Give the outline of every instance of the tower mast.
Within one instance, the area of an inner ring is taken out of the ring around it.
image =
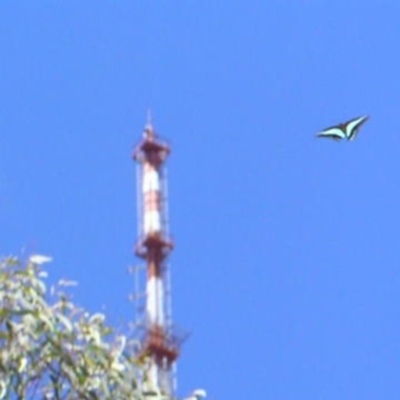
[[[133,158],[139,165],[138,180],[139,237],[135,246],[135,254],[146,262],[146,279],[145,312],[144,317],[145,329],[141,344],[141,355],[149,360],[148,380],[155,391],[172,396],[174,391],[174,364],[179,355],[179,349],[180,339],[173,333],[170,311],[170,297],[168,285],[168,271],[166,260],[173,248],[173,244],[168,232],[167,199],[166,193],[167,185],[165,171],[165,162],[170,153],[170,147],[159,139],[149,118],[144,130],[142,139],[134,149]]]

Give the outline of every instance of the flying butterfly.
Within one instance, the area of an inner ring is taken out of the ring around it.
[[[361,127],[369,118],[369,116],[363,116],[355,118],[343,123],[341,123],[335,126],[329,127],[317,134],[317,137],[330,138],[336,141],[341,141],[339,140],[346,139],[350,141],[354,140],[358,132]]]

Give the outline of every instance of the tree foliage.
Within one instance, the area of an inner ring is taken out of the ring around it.
[[[40,264],[47,259],[33,256],[25,262],[13,257],[0,259],[0,399],[39,399],[70,400],[143,399],[138,383],[141,370],[135,362],[133,347],[135,343],[122,335],[116,335],[110,327],[106,325],[104,314],[92,314],[74,305],[64,286],[69,283],[62,282],[48,291],[45,283],[46,273]]]

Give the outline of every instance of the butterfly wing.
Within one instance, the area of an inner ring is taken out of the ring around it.
[[[369,117],[367,116],[363,116],[351,120],[346,123],[345,126],[345,133],[348,140],[354,140],[359,130],[363,124],[367,121]]]
[[[331,138],[337,141],[344,139],[346,137],[345,133],[340,127],[336,126],[325,129],[316,135],[318,136],[316,137]]]

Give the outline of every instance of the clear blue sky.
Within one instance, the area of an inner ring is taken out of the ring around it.
[[[197,387],[206,388],[212,400],[257,398],[276,400],[398,399],[400,388],[400,260],[399,249],[400,81],[399,30],[400,1],[296,0],[276,1],[144,1],[1,1],[0,5],[0,188],[1,254],[19,253],[23,247],[55,257],[50,267],[50,281],[65,277],[80,281],[75,300],[95,312],[104,306],[113,324],[122,324],[133,318],[133,306],[126,300],[134,285],[125,268],[137,262],[131,252],[136,236],[135,173],[130,150],[141,135],[148,106],[153,110],[155,128],[174,145],[169,163],[171,226],[177,245],[171,260],[175,322],[194,333],[184,346],[178,369],[179,393],[183,395]],[[313,137],[320,129],[365,113],[371,116],[354,142],[337,143]]]

